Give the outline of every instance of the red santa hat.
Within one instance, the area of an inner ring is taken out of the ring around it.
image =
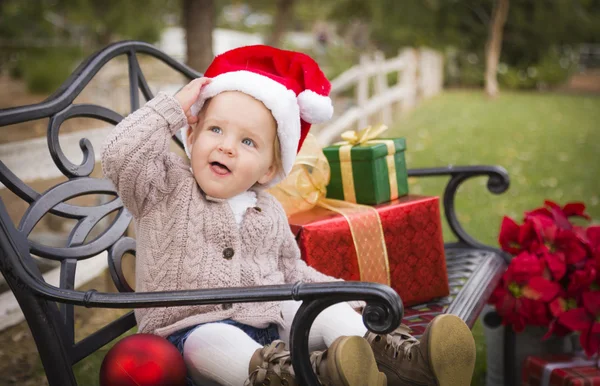
[[[321,123],[330,119],[333,113],[333,107],[329,94],[331,85],[315,61],[307,55],[298,52],[288,51],[261,45],[236,48],[217,56],[203,75],[213,80],[202,89],[198,100],[191,108],[192,115],[198,114],[206,100],[224,91],[239,91],[249,95],[262,102],[271,112],[277,124],[277,133],[280,143],[283,171],[268,185],[271,186],[282,180],[291,170],[297,154],[312,124]],[[188,127],[182,130],[185,139]],[[184,140],[188,157],[189,152]]]

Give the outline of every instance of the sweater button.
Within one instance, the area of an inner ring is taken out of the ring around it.
[[[224,310],[228,310],[232,308],[232,304],[230,303],[226,303],[222,304],[223,311]]]
[[[229,247],[223,250],[223,257],[228,260],[229,260],[233,257],[234,253],[234,252],[233,248]]]
[[[258,212],[262,212],[262,209],[260,207],[257,206],[253,208]]]

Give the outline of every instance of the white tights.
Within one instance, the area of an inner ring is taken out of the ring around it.
[[[184,359],[188,369],[188,373],[197,384],[208,385],[242,386],[248,377],[249,361],[254,352],[262,346],[256,342],[240,329],[232,325],[217,323],[209,323],[196,328],[190,335],[184,345]],[[362,321],[362,316],[353,309],[346,303],[338,303],[321,312],[314,322],[309,335],[309,351],[326,349],[337,337],[354,335],[364,336],[367,330]],[[282,340],[288,344],[292,321],[302,302],[287,301],[282,303],[282,310],[284,325],[279,327],[279,333]]]

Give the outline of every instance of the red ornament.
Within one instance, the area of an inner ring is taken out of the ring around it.
[[[169,341],[156,335],[148,334],[136,334],[124,338],[112,347],[104,358],[100,371],[100,386],[156,386],[160,385],[179,386],[184,386],[186,381],[186,367],[181,354]]]

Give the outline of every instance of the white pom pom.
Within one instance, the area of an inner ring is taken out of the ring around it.
[[[333,108],[331,99],[328,97],[320,95],[311,90],[305,90],[298,95],[298,103],[300,110],[300,115],[302,119],[309,123],[314,124],[326,122],[333,116]]]

